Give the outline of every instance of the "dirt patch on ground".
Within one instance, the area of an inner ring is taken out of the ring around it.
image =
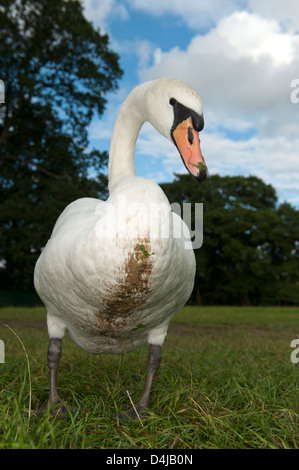
[[[202,336],[211,335],[218,336],[223,335],[226,329],[227,328],[215,328],[214,326],[198,325],[186,325],[178,324],[180,325],[175,325],[169,328],[169,333],[180,336]]]
[[[212,325],[192,325],[180,324],[174,325],[169,327],[169,333],[180,336],[223,336],[232,331],[233,330],[246,331],[250,335],[261,337],[269,335],[274,332],[270,329],[268,329],[263,327],[259,328],[255,328],[251,327],[247,324],[242,325],[223,322],[225,323],[220,323],[216,326]]]
[[[175,325],[177,326],[169,327],[169,333],[180,336],[192,336],[194,335],[194,331],[182,325]]]
[[[271,332],[271,330],[263,328],[258,328],[260,329],[255,329],[251,330],[251,333],[257,336],[265,336],[270,334]]]

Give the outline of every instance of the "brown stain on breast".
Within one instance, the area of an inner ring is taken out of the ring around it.
[[[102,299],[104,305],[96,314],[99,328],[108,329],[111,335],[113,329],[121,330],[125,325],[130,324],[146,302],[150,294],[150,286],[149,282],[152,271],[152,255],[146,256],[140,247],[144,245],[145,250],[151,254],[151,247],[149,239],[144,241],[137,242],[131,253],[129,253],[123,267],[123,276],[119,277],[116,282],[113,290],[108,297]]]

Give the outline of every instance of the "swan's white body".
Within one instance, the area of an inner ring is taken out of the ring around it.
[[[68,206],[58,219],[51,237],[36,265],[35,286],[47,308],[48,329],[50,337],[62,339],[66,328],[74,341],[85,350],[95,353],[120,353],[137,347],[147,340],[152,344],[162,345],[171,316],[185,304],[192,290],[195,270],[194,250],[184,249],[184,241],[179,238],[150,238],[144,225],[140,237],[128,237],[123,232],[116,238],[101,238],[101,227],[107,223],[106,216],[117,214],[118,199],[123,206],[124,199],[118,197],[124,191],[128,200],[143,202],[127,223],[128,232],[137,228],[142,220],[146,223],[146,208],[150,209],[150,202],[167,204],[168,202],[163,192],[155,183],[139,178],[129,177],[122,183],[127,183],[126,189],[119,188],[105,203],[89,198],[79,199]],[[175,223],[180,223],[179,217],[175,214],[170,213]],[[157,212],[157,223],[161,223],[160,214]],[[150,256],[146,256],[140,247],[144,248]]]
[[[51,237],[36,264],[34,281],[36,289],[47,308],[47,324],[50,338],[62,338],[67,330],[74,341],[82,348],[93,353],[119,353],[131,350],[146,342],[161,346],[164,341],[170,319],[187,301],[192,291],[195,272],[195,259],[193,250],[186,246],[188,231],[180,218],[170,211],[169,202],[160,187],[152,181],[136,177],[134,163],[134,152],[137,136],[143,123],[148,120],[164,135],[170,139],[170,129],[173,122],[173,111],[168,101],[174,94],[186,107],[190,107],[198,113],[202,113],[200,98],[191,88],[173,80],[164,79],[147,83],[136,88],[129,96],[120,111],[112,136],[109,161],[109,187],[110,195],[106,203],[92,198],[80,199],[70,204],[58,218]],[[181,232],[187,233],[186,238],[172,236]]]

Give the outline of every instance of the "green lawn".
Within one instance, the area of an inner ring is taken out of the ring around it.
[[[299,365],[291,362],[291,341],[299,336],[299,308],[186,307],[172,320],[162,352],[162,362],[152,391],[152,413],[147,420],[120,424],[113,414],[131,407],[127,391],[133,400],[137,402],[143,387],[147,353],[147,346],[123,356],[111,355],[95,356],[82,351],[66,337],[63,343],[63,352],[58,377],[58,387],[60,394],[69,404],[80,407],[78,411],[61,417],[52,417],[46,413],[40,417],[28,416],[29,404],[34,411],[46,401],[48,393],[48,371],[46,357],[48,342],[44,309],[8,308],[0,309],[0,337],[5,343],[5,363],[0,365],[0,448],[75,448],[132,449],[263,448],[299,448]],[[30,370],[21,341],[22,341],[30,362]],[[12,330],[2,324],[7,323]]]

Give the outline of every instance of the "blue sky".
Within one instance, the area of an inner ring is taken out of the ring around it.
[[[107,108],[101,120],[95,118],[90,127],[91,146],[108,151],[113,127],[119,108],[129,92],[141,82],[166,76],[179,79],[193,86],[203,98],[205,128],[201,134],[201,146],[210,174],[231,175],[256,175],[275,187],[280,202],[287,201],[299,208],[299,104],[291,96],[299,97],[299,86],[292,82],[299,77],[299,4],[298,0],[184,0],[122,0],[83,0],[85,15],[97,27],[109,34],[111,46],[120,56],[120,63],[124,73],[117,93],[109,94]],[[154,180],[158,183],[172,181],[174,173],[185,173],[185,168],[174,146],[146,123],[142,129],[137,143],[135,163],[137,174]]]

